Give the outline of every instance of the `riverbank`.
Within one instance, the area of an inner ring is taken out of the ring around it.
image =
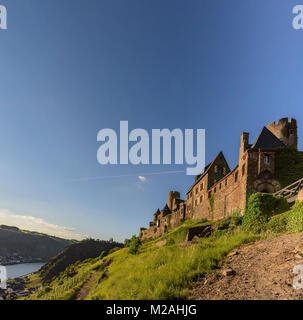
[[[5,266],[18,264],[31,263],[42,263],[44,262],[42,258],[38,258],[26,257],[21,256],[17,254],[11,254],[13,255],[0,256],[0,265]]]
[[[0,289],[0,300],[12,300],[21,297],[25,297],[35,292],[41,288],[41,283],[36,281],[35,283],[30,282],[30,278],[32,278],[37,271],[42,267],[44,263],[28,263],[24,264],[6,265],[8,281],[7,279],[7,289]]]
[[[13,279],[9,279],[7,282],[7,289],[3,290],[4,289],[0,289],[0,300],[13,300],[17,298],[24,297],[25,297],[41,289],[40,287],[36,288],[28,288],[26,285],[27,281],[29,280],[28,275]]]

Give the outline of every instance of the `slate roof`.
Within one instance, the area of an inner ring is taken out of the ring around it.
[[[203,177],[207,174],[209,169],[210,169],[212,165],[219,156],[223,156],[224,158],[224,155],[222,151],[220,151],[216,157],[215,157],[211,163],[206,166],[203,173],[195,177],[195,181],[193,185],[191,186],[187,192],[187,194],[191,191],[198,181],[202,179],[202,177]],[[229,170],[230,170],[228,164],[227,165]]]
[[[167,203],[164,208],[163,207],[162,211],[171,211],[168,206]]]
[[[280,140],[269,130],[265,127],[264,127],[260,134],[253,145],[251,146],[250,150],[259,149],[266,149],[270,150],[275,149],[282,147],[285,147],[285,144]]]

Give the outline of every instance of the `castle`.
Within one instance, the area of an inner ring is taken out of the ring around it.
[[[297,121],[294,119],[282,118],[277,123],[273,122],[263,129],[257,139],[253,144],[249,144],[249,133],[245,132],[241,135],[240,147],[238,165],[231,171],[222,151],[217,155],[210,164],[206,166],[203,173],[195,177],[195,181],[187,192],[187,200],[180,199],[180,193],[175,191],[168,192],[168,202],[162,210],[158,210],[153,216],[153,221],[149,223],[149,228],[140,228],[140,238],[143,240],[160,236],[164,234],[168,228],[177,228],[185,219],[197,219],[206,218],[210,220],[217,220],[225,218],[233,214],[234,212],[239,211],[243,214],[249,195],[256,192],[274,193],[280,189],[280,182],[276,180],[275,163],[275,154],[279,148],[293,147],[297,149]]]

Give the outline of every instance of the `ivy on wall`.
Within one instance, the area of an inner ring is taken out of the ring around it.
[[[209,201],[210,209],[211,217],[213,220],[214,215],[214,211],[213,213],[214,207],[214,194],[212,194],[210,198],[209,196]]]
[[[303,151],[298,151],[293,147],[289,147],[287,148],[282,148],[278,149],[275,155],[275,177],[279,182],[282,188],[283,188],[289,185],[303,177]]]
[[[168,219],[168,230],[171,230],[171,217],[169,214]]]

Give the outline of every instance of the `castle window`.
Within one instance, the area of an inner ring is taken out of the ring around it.
[[[216,193],[216,186],[214,189],[214,193]]]
[[[242,167],[242,177],[245,173],[245,163]]]
[[[270,160],[270,157],[267,153],[264,158],[264,162],[265,164],[269,164]]]
[[[226,179],[225,181],[225,185],[226,187],[228,183],[228,179]]]
[[[236,172],[235,175],[235,182],[237,182],[238,178],[238,172]]]
[[[197,206],[197,198],[195,201],[195,206]]]
[[[192,190],[190,193],[190,199],[192,196]]]
[[[203,190],[203,183],[201,183],[200,187],[200,191]]]
[[[201,204],[203,200],[203,196],[201,194],[200,198],[200,202]]]
[[[222,187],[222,184],[220,182],[219,189],[223,188]]]
[[[196,195],[198,192],[198,186],[195,190]]]

